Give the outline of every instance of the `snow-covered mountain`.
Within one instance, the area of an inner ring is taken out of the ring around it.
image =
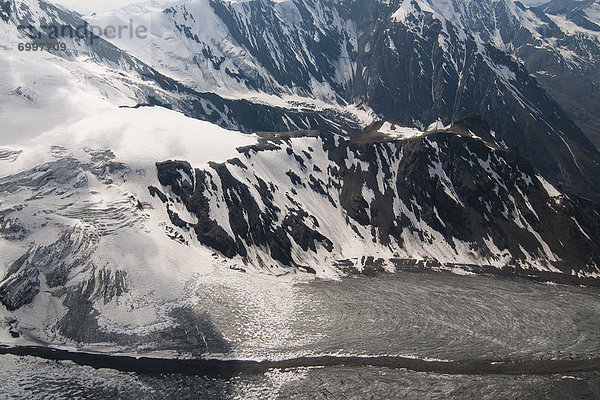
[[[127,94],[129,101],[121,101],[120,105],[160,105],[180,111],[191,117],[209,121],[228,128],[247,132],[275,130],[287,130],[290,125],[309,129],[332,126],[330,120],[335,120],[337,129],[348,131],[359,128],[362,123],[355,115],[343,110],[326,108],[314,108],[308,109],[298,104],[291,107],[284,107],[263,104],[241,99],[226,99],[214,93],[196,91],[160,73],[154,68],[106,41],[104,35],[96,36],[98,29],[89,25],[76,14],[65,11],[43,1],[10,0],[2,3],[3,43],[7,43],[6,50],[17,50],[19,43],[27,43],[35,35],[35,41],[42,43],[64,43],[67,50],[52,53],[56,58],[51,59],[61,62],[65,60],[97,65],[111,75],[107,85],[113,87],[127,86],[131,91]],[[65,35],[52,35],[52,26],[62,31],[66,26]],[[81,30],[82,39],[77,36],[77,27]],[[108,26],[97,26],[103,29]]]
[[[385,2],[372,0],[351,2],[292,0],[284,2],[195,0],[166,10],[134,17],[134,22],[152,27],[148,40],[114,40],[117,44],[164,74],[198,90],[214,92],[226,98],[243,98],[270,105],[287,107],[299,105],[309,109],[329,108],[354,117],[363,127],[372,122],[372,112],[380,119],[396,119],[408,125],[427,126],[439,119],[445,125],[474,113],[482,115],[512,150],[518,151],[551,179],[578,193],[598,199],[596,189],[600,184],[600,153],[515,57],[520,53],[517,42],[524,32],[534,38],[535,13],[509,0],[487,1],[443,1],[409,0]],[[100,25],[115,24],[130,17],[122,14],[109,14],[89,20]],[[285,120],[288,129],[307,129],[306,124],[302,127]],[[330,125],[335,128],[339,123],[334,114]]]
[[[90,23],[105,26],[120,20],[151,27],[148,41],[60,38],[24,39],[18,25],[30,25],[43,32],[43,25],[78,26],[85,24],[79,16],[38,0],[0,0],[1,74],[6,78],[0,82],[0,286],[1,342],[85,345],[100,342],[130,351],[173,350],[191,326],[198,331],[202,318],[186,312],[191,300],[188,295],[198,282],[237,284],[253,294],[274,279],[328,277],[416,265],[470,272],[502,271],[514,275],[582,281],[600,278],[600,217],[598,203],[580,195],[598,195],[598,153],[556,103],[509,53],[504,39],[492,46],[461,18],[469,12],[450,10],[449,3],[356,1],[195,1],[135,16],[119,13],[93,18]],[[17,51],[19,43],[65,43],[64,51]]]

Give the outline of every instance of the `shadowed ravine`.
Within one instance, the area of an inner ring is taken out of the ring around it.
[[[248,360],[188,359],[173,359],[121,356],[76,352],[40,347],[0,347],[0,354],[5,355],[30,356],[56,361],[71,361],[79,365],[97,368],[107,368],[125,372],[131,372],[143,374],[182,374],[224,378],[252,374],[263,374],[272,369],[282,369],[343,366],[348,367],[379,367],[395,369],[405,369],[417,372],[469,375],[540,375],[566,373],[600,371],[600,358],[595,358],[584,360],[534,360],[513,362],[508,361],[475,360],[453,361],[423,360],[396,356],[325,356],[303,357],[275,361],[269,360],[258,361]]]

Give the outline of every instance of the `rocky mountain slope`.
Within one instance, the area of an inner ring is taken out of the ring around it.
[[[536,78],[545,89],[551,94],[598,147],[600,147],[600,120],[598,113],[600,105],[600,5],[596,1],[573,2],[553,1],[541,8],[548,17],[544,19],[551,33],[547,41],[555,45],[556,51],[551,48],[546,50],[546,54],[534,46],[525,46],[517,52],[531,71],[535,71]],[[548,57],[547,52],[552,52],[553,57]],[[540,13],[539,8],[533,12]]]
[[[200,242],[229,257],[240,256],[247,262],[267,267],[271,262],[313,270],[310,266],[340,263],[342,259],[357,259],[366,254],[388,261],[394,258],[428,258],[442,263],[489,264],[498,267],[535,265],[572,274],[575,264],[590,272],[595,271],[598,261],[599,217],[596,204],[562,194],[546,181],[522,158],[476,136],[473,126],[486,126],[474,116],[451,129],[426,133],[412,128],[412,138],[398,140],[393,131],[410,130],[387,122],[382,131],[370,131],[347,139],[323,134],[311,136],[278,135],[261,139],[260,144],[242,149],[240,156],[222,164],[212,163],[208,169],[194,169],[184,161],[170,161],[157,164],[161,189],[151,189],[171,207],[180,202],[196,220],[187,222],[174,212],[170,213],[171,222],[185,231],[194,231]]]
[[[524,64],[540,84],[560,105],[594,143],[598,146],[600,121],[598,117],[599,95],[600,26],[600,6],[597,1],[554,0],[538,7],[526,7],[518,2],[502,1],[434,1],[430,4],[456,23],[466,26],[481,39],[513,55]]]

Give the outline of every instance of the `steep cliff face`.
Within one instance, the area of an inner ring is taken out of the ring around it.
[[[493,1],[455,1],[438,0],[428,2],[435,9],[460,26],[464,26],[484,42],[492,44],[496,47],[513,55],[526,66],[540,84],[560,105],[584,132],[598,147],[599,141],[598,130],[600,123],[597,111],[599,106],[600,14],[600,5],[595,1],[554,0],[537,7],[526,7],[522,3],[505,0]]]
[[[154,165],[156,159],[166,159],[176,154],[199,166],[211,159],[218,163],[236,154],[235,147],[255,143],[252,136],[225,130],[209,123],[192,119],[160,107],[123,108],[89,99],[73,89],[68,95],[78,99],[77,105],[94,111],[94,115],[78,115],[78,106],[70,107],[70,118],[40,133],[29,132],[23,137],[13,136],[11,145],[0,149],[0,323],[0,330],[7,326],[26,343],[117,343],[123,346],[148,346],[171,349],[189,346],[194,353],[206,334],[206,346],[219,352],[219,340],[213,342],[205,319],[184,309],[185,285],[196,273],[206,273],[214,267],[228,271],[228,265],[203,246],[192,236],[170,222],[169,213],[177,213],[187,220],[191,218],[180,206],[168,209],[148,192],[148,186],[160,186]],[[180,325],[202,327],[197,335],[189,334]],[[36,84],[45,85],[41,78]],[[172,130],[169,138],[163,135]]]
[[[388,2],[358,1],[342,5],[332,1],[248,2],[197,1],[152,14],[149,39],[136,41],[117,41],[126,51],[100,38],[94,41],[64,38],[69,51],[55,55],[71,61],[83,56],[90,57],[103,67],[113,69],[106,74],[120,83],[112,87],[140,104],[163,105],[228,128],[249,132],[303,129],[325,129],[346,133],[359,130],[378,117],[426,127],[439,120],[445,125],[474,113],[482,114],[510,149],[519,152],[548,178],[581,195],[597,198],[600,185],[600,154],[562,110],[544,91],[522,66],[509,57],[508,52],[525,59],[540,58],[531,53],[540,39],[541,22],[533,25],[534,11],[517,7],[510,1],[430,4],[422,0]],[[3,2],[3,18],[13,35],[6,40],[14,43],[18,25],[33,26],[43,34],[39,41],[57,41],[44,35],[43,23],[76,27],[86,24],[78,16],[61,10],[45,2],[29,5],[20,1]],[[142,15],[136,23],[143,24],[149,17]],[[108,24],[112,18],[90,21]],[[589,69],[594,62],[576,64]],[[583,52],[576,60],[585,60]],[[14,87],[26,91],[31,87]],[[577,75],[571,67],[568,74]],[[174,37],[164,35],[168,30]]]
[[[595,1],[552,1],[547,4],[531,10],[539,19],[540,23],[532,39],[525,43],[516,43],[515,52],[524,62],[540,83],[578,125],[599,149],[600,147],[600,118],[597,111],[600,107],[600,5]]]
[[[346,138],[327,134],[299,137],[284,134],[264,137],[259,145],[243,149],[240,156],[223,164],[212,164],[207,168],[193,170],[188,163],[171,161],[157,164],[159,181],[173,204],[181,201],[198,222],[188,222],[171,213],[171,223],[195,231],[199,241],[229,257],[240,256],[248,263],[268,267],[270,263],[307,268],[370,255],[387,260],[396,258],[429,259],[444,263],[489,264],[498,267],[535,265],[542,269],[559,270],[570,274],[575,266],[582,271],[595,272],[599,256],[597,243],[600,219],[596,204],[556,190],[522,158],[480,138],[476,127],[486,127],[480,119],[473,117],[447,131],[425,132],[388,123],[381,128]],[[396,131],[411,131],[411,138],[399,140],[392,137]]]

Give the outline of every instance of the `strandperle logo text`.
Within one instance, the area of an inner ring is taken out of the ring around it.
[[[74,27],[70,25],[41,25],[37,27],[33,25],[19,25],[17,28],[21,36],[32,40],[51,39],[61,39],[68,38],[72,39],[89,40],[91,44],[95,39],[100,38],[113,39],[117,38],[146,39],[148,31],[147,27],[143,25],[135,25],[131,19],[128,24],[118,25],[108,25],[104,27],[89,24],[81,25]]]

